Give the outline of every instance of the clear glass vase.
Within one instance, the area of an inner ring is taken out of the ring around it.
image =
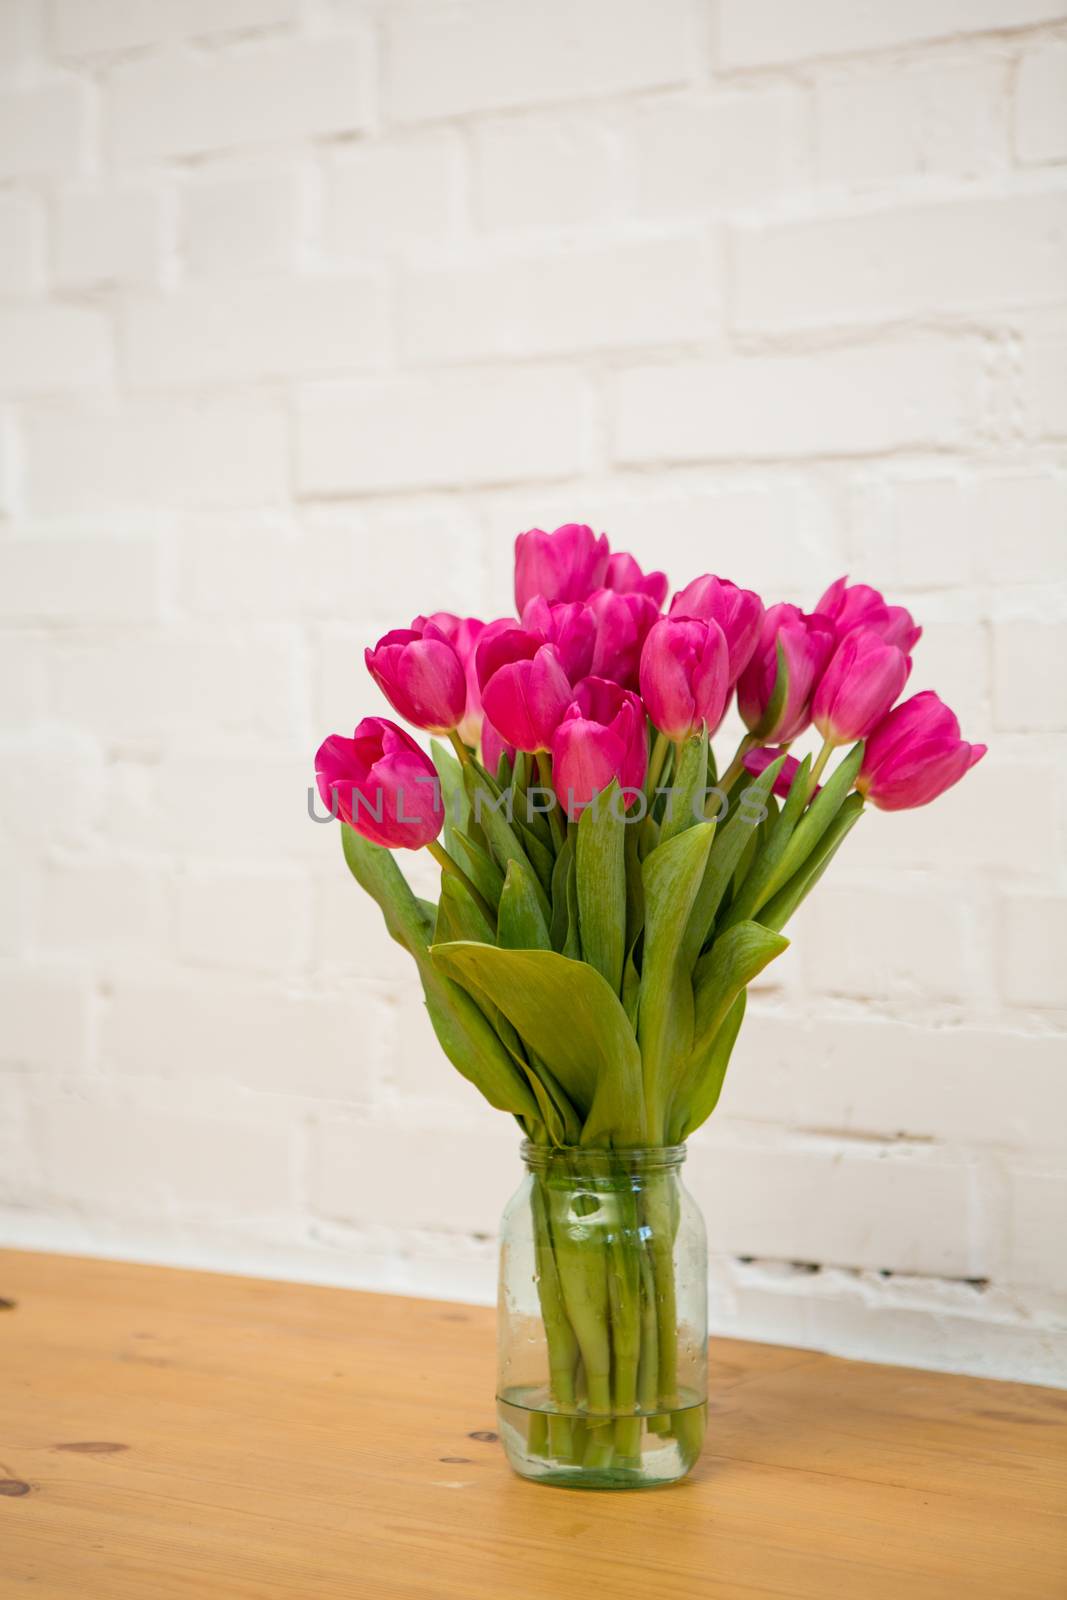
[[[527,1171],[502,1220],[498,1312],[498,1410],[501,1436],[510,1464],[523,1477],[564,1486],[614,1489],[656,1486],[682,1479],[699,1456],[706,1422],[707,1316],[707,1250],[703,1216],[680,1180],[685,1146],[610,1151],[526,1144],[521,1149]]]

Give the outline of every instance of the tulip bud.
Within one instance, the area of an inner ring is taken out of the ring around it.
[[[569,679],[573,683],[588,675],[592,669],[597,630],[597,620],[589,606],[581,602],[568,602],[551,605],[540,596],[534,596],[523,609],[522,624],[524,630],[535,635],[543,642],[555,645]]]
[[[351,740],[339,735],[329,736],[320,747],[315,758],[316,781],[323,804],[367,839],[386,848],[418,849],[438,838],[445,818],[439,778],[430,760],[410,736],[388,719],[369,717],[358,725]]]
[[[574,695],[557,648],[522,629],[513,629],[481,642],[475,655],[484,711],[503,740],[518,749],[530,752],[549,750],[555,730]]]
[[[671,617],[691,617],[718,623],[726,637],[729,650],[729,673],[731,682],[735,682],[749,662],[757,646],[764,613],[763,603],[758,595],[711,574],[696,579],[673,597],[669,613]]]
[[[652,627],[645,642],[640,664],[640,689],[647,711],[657,729],[675,743],[693,736],[706,723],[709,733],[714,732],[722,719],[730,692],[728,644],[718,623],[687,619],[662,618]]]
[[[927,804],[958,782],[986,753],[987,746],[961,740],[958,719],[933,691],[922,691],[893,709],[873,730],[867,740],[856,787],[878,808],[891,811],[918,807]]]
[[[372,649],[365,650],[365,661],[369,671],[393,707],[413,725],[435,733],[448,733],[457,728],[464,717],[467,698],[466,678],[463,664],[454,646],[434,622],[418,617],[411,629],[390,631]]]
[[[478,744],[482,719],[481,701],[475,663],[475,650],[486,626],[479,618],[461,618],[448,612],[439,612],[429,616],[416,618],[412,625],[414,630],[424,629],[430,624],[452,644],[464,670],[466,685],[466,693],[464,713],[457,730],[462,741],[473,748]]]
[[[796,605],[783,603],[770,607],[765,613],[756,649],[738,684],[738,707],[748,729],[763,742],[786,743],[798,736],[809,725],[812,694],[837,643],[834,625],[825,616],[804,614]]]
[[[879,634],[886,642],[897,645],[905,654],[909,654],[923,632],[905,607],[888,605],[879,591],[867,585],[849,585],[844,576],[834,582],[820,599],[815,608],[816,612],[829,617],[834,622],[839,639],[856,627],[864,626]]]
[[[911,669],[911,660],[896,645],[888,643],[870,628],[861,625],[848,633],[838,645],[818,685],[812,701],[812,721],[824,739],[834,746],[865,737],[890,709],[903,689]]]
[[[570,820],[575,820],[601,791],[616,779],[623,791],[636,791],[643,786],[647,768],[647,727],[644,709],[638,696],[607,680],[589,677],[576,687],[574,700],[556,731],[552,744],[553,780],[556,793]]]
[[[531,599],[539,595],[550,604],[583,600],[603,584],[609,557],[609,545],[605,535],[595,536],[587,525],[567,524],[550,533],[536,529],[517,535],[515,549],[515,601],[520,614]]]
[[[591,595],[588,605],[595,618],[597,632],[591,669],[592,675],[614,681],[629,689],[636,689],[641,655],[645,639],[658,617],[658,608],[653,598],[642,592],[617,592],[604,588]]]
[[[662,607],[668,588],[667,574],[656,570],[645,575],[633,556],[623,551],[610,555],[603,581],[603,588],[624,595],[640,594],[651,600],[657,613]]]

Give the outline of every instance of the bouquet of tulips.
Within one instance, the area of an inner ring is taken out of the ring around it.
[[[787,946],[782,932],[869,803],[889,811],[924,805],[957,782],[985,751],[962,740],[957,719],[932,691],[901,701],[921,629],[871,587],[835,581],[810,613],[789,602],[765,607],[758,594],[708,574],[677,591],[663,615],[669,582],[580,524],[523,533],[516,539],[515,616],[487,623],[437,612],[387,634],[365,656],[370,673],[404,721],[434,737],[431,756],[395,722],[375,716],[321,744],[315,766],[321,800],[341,822],[346,861],[418,968],[429,1014],[445,1055],[494,1107],[513,1114],[533,1144],[617,1151],[681,1143],[714,1111],[744,1014],[747,984]],[[606,1293],[602,1268],[555,1236],[546,1195],[537,1253],[555,1402],[574,1406],[578,1382],[589,1413],[671,1409],[676,1402],[670,1249]],[[399,869],[394,851],[426,847],[442,867],[438,904],[416,897]],[[710,744],[734,697],[747,733],[721,768]],[[813,723],[823,743],[799,761],[789,748]]]

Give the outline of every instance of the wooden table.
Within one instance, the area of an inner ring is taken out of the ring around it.
[[[804,1351],[722,1340],[713,1343],[711,1423],[703,1458],[686,1483],[653,1493],[609,1495],[530,1486],[510,1474],[493,1431],[493,1314],[486,1309],[98,1261],[8,1252],[0,1263],[0,1594],[7,1600],[403,1600],[599,1600],[705,1600],[827,1600],[1061,1599],[1067,1592],[1067,1394],[839,1360]]]

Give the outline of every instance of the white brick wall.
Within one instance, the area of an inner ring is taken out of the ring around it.
[[[867,819],[796,926],[795,947],[758,987],[718,1116],[694,1141],[689,1180],[708,1210],[716,1327],[885,1359],[1066,1382],[1065,1159],[1067,1152],[1067,700],[1067,7],[1059,0],[395,0],[5,0],[0,5],[0,1185],[0,1238],[488,1299],[495,1223],[517,1168],[514,1134],[448,1067],[431,1037],[411,971],[343,870],[335,831],[308,822],[304,797],[317,738],[382,705],[361,669],[361,645],[424,608],[506,609],[514,532],[583,517],[681,579],[709,568],[807,604],[843,569],[893,589],[926,623],[913,686],[941,688],[991,754],[965,787],[928,812]]]

